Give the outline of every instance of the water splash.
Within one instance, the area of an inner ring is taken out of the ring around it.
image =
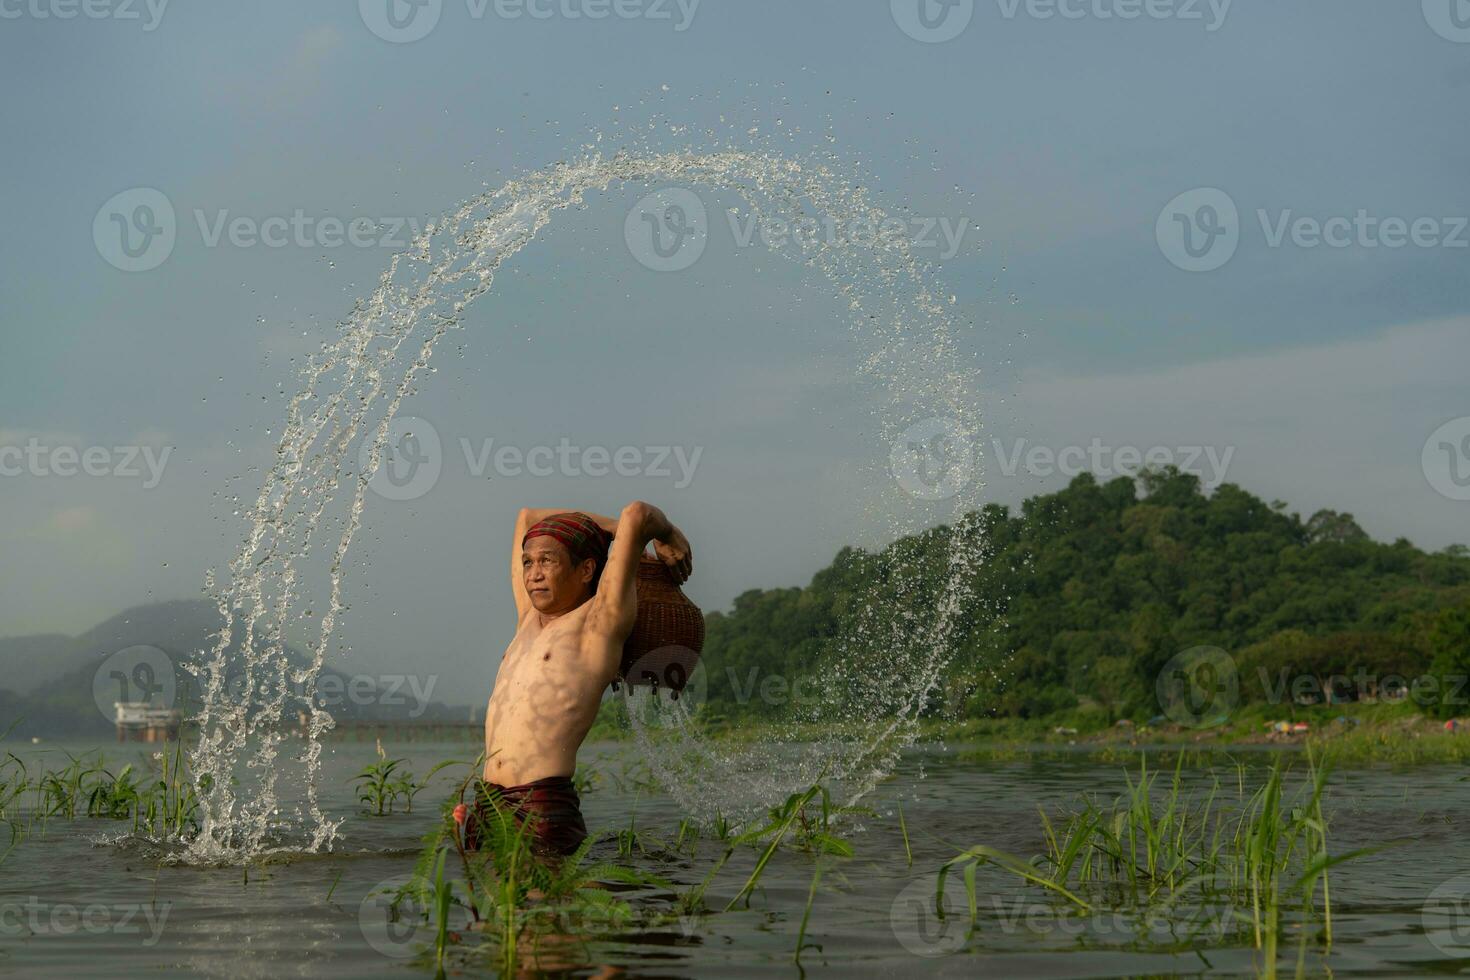
[[[467,307],[492,288],[498,270],[561,211],[617,184],[679,185],[738,197],[756,221],[873,229],[873,235],[795,236],[780,249],[820,273],[846,305],[862,373],[880,381],[893,397],[877,421],[884,450],[917,414],[944,417],[961,439],[977,432],[946,304],[939,299],[906,234],[899,234],[862,185],[832,167],[766,153],[723,151],[601,154],[553,165],[471,199],[424,230],[407,250],[394,256],[373,292],[339,325],[339,336],[309,360],[300,392],[291,400],[272,466],[249,513],[249,529],[216,599],[225,624],[212,646],[189,665],[201,689],[200,738],[190,760],[201,800],[202,831],[189,850],[193,861],[231,861],[286,842],[313,852],[330,848],[341,824],[323,812],[318,792],[323,734],[334,722],[315,694],[326,653],[344,611],[343,577],[347,555],[362,521],[368,483],[383,459],[391,423],[444,334],[460,327]],[[855,604],[826,664],[822,698],[803,708],[805,723],[826,724],[832,736],[818,743],[735,750],[706,741],[677,714],[655,706],[634,712],[641,742],[662,782],[695,813],[739,811],[734,799],[761,808],[819,773],[839,781],[848,801],[866,792],[914,737],[916,717],[937,688],[976,554],[971,535],[954,535],[937,590],[933,576],[892,574],[883,590]],[[301,608],[299,589],[306,562],[325,559],[329,594],[321,613]],[[292,659],[284,638],[293,621],[312,627],[306,663]],[[972,481],[952,498],[960,514],[979,484]],[[226,679],[243,669],[244,699]],[[299,766],[280,765],[287,740]],[[305,737],[295,749],[299,718],[305,718]],[[356,466],[360,446],[366,446],[366,466]]]

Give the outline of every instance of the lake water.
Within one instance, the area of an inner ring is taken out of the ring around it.
[[[22,840],[0,866],[0,972],[36,977],[153,976],[165,970],[224,977],[433,975],[427,960],[413,958],[433,938],[429,927],[389,926],[381,887],[406,877],[442,800],[465,770],[445,771],[418,798],[415,813],[376,818],[357,813],[351,775],[376,757],[372,743],[328,743],[326,797],[336,814],[348,814],[336,853],[243,869],[169,866],[149,845],[105,843],[121,826],[98,820],[58,821]],[[1259,963],[1249,943],[1237,936],[1180,943],[1102,917],[1068,917],[1036,891],[991,867],[979,871],[980,929],[966,942],[963,922],[927,919],[915,899],[933,892],[935,870],[960,846],[985,843],[1027,856],[1042,850],[1037,805],[1054,813],[1088,792],[1109,800],[1124,789],[1122,766],[1051,757],[999,763],[962,762],[955,750],[916,748],[870,802],[878,814],[849,829],[856,856],[833,861],[825,871],[810,920],[802,968],[812,975],[1069,977],[1255,975]],[[1337,852],[1403,839],[1404,843],[1335,868],[1332,884],[1335,941],[1329,957],[1308,953],[1308,975],[1405,976],[1457,973],[1470,967],[1470,784],[1464,767],[1347,770],[1332,775],[1328,808],[1332,849]],[[566,952],[569,975],[696,977],[798,976],[792,954],[812,875],[811,855],[783,850],[765,874],[748,908],[616,935]],[[583,767],[598,775],[583,799],[589,829],[612,833],[631,823],[672,842],[681,814],[669,798],[624,776],[638,767],[633,745],[585,747]],[[628,862],[689,886],[698,883],[723,848],[707,839],[694,854],[633,857]],[[442,759],[473,757],[471,743],[384,745],[418,774]],[[744,854],[712,887],[709,905],[722,908],[743,882],[754,856]],[[100,746],[9,746],[31,765],[64,766],[62,751]],[[113,765],[136,759],[153,747],[100,745]],[[901,799],[911,839],[913,864],[907,862],[894,808]],[[665,909],[669,895],[632,892],[634,905]],[[1283,974],[1294,970],[1294,942],[1283,940]],[[493,974],[489,959],[458,964],[470,973]],[[595,844],[595,857],[618,860],[613,841]]]

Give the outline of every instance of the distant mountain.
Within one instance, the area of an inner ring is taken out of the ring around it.
[[[178,600],[135,607],[120,613],[76,637],[48,634],[0,639],[0,687],[21,694],[32,694],[43,685],[88,664],[95,664],[116,651],[139,645],[155,646],[173,653],[193,652],[208,642],[208,634],[219,628],[219,616],[213,604],[203,600]]]
[[[78,639],[60,633],[0,638],[0,689],[27,695],[46,680],[55,677],[59,671],[63,671],[75,661]]]
[[[198,692],[183,663],[214,644],[210,637],[223,625],[215,604],[204,600],[179,600],[135,607],[110,618],[80,636],[40,635],[0,639],[0,734],[13,724],[12,736],[106,735],[112,731],[111,704],[118,700],[147,700],[146,689],[164,689],[170,674],[175,695],[172,705],[188,710],[200,704]],[[469,720],[472,708],[447,706],[421,697],[427,682],[421,679],[417,692],[411,683],[383,683],[347,674],[328,666],[319,680],[320,701],[338,720]],[[228,651],[229,677],[244,683],[238,643]],[[299,650],[286,648],[292,663],[303,666],[309,661]],[[130,651],[100,674],[108,659],[123,651]]]

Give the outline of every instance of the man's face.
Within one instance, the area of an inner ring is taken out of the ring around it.
[[[575,608],[590,596],[590,586],[597,563],[591,558],[575,563],[566,547],[554,538],[542,534],[527,541],[523,547],[522,564],[525,587],[535,609],[545,614],[559,614]]]

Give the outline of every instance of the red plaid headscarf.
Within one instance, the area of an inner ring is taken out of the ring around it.
[[[612,536],[595,521],[585,514],[578,512],[569,512],[551,516],[533,525],[524,536],[522,545],[535,536],[551,536],[565,546],[576,563],[589,558],[596,559],[597,565],[594,580],[599,576],[606,562]]]

